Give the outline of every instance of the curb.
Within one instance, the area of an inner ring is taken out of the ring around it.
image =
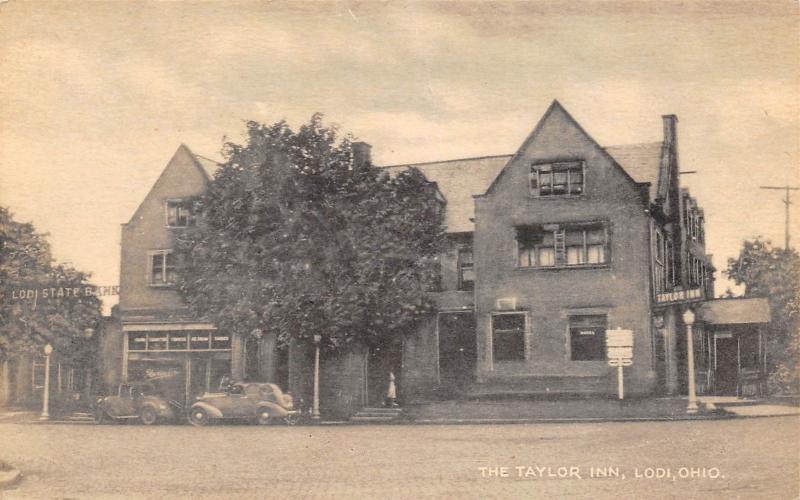
[[[8,464],[4,464],[11,469],[5,470],[0,470],[0,489],[9,487],[15,484],[22,478],[22,474],[17,468],[12,466]]]

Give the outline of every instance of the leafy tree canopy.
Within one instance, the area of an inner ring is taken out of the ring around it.
[[[393,177],[370,164],[360,165],[353,163],[351,138],[339,139],[336,128],[325,126],[319,113],[295,132],[284,121],[270,125],[248,122],[245,144],[226,143],[224,161],[205,193],[195,204],[196,224],[178,236],[179,286],[190,308],[226,330],[245,335],[257,329],[275,332],[282,345],[292,339],[307,339],[318,333],[328,347],[335,348],[353,342],[371,345],[402,335],[433,309],[426,291],[434,287],[438,274],[437,259],[443,239],[442,211],[433,186],[414,168]]]
[[[800,272],[800,257],[796,250],[773,247],[770,241],[758,237],[750,241],[745,241],[738,257],[729,259],[726,274],[738,285],[745,285],[745,296],[768,298],[773,319],[767,328],[768,356],[771,372],[780,369],[796,382],[797,376],[797,361],[800,356]]]
[[[49,343],[62,355],[79,359],[89,355],[87,343],[81,342],[86,328],[96,328],[100,317],[101,303],[95,296],[60,298],[34,301],[16,301],[9,299],[10,290],[22,288],[37,289],[52,287],[81,287],[88,284],[89,276],[68,266],[53,264],[49,245],[44,235],[36,232],[32,224],[16,222],[8,208],[0,207],[0,280],[4,295],[0,300],[0,358],[33,352],[40,353],[45,343]]]

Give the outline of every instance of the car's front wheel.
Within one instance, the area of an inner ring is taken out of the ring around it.
[[[257,417],[257,423],[260,425],[269,425],[272,421],[272,416],[267,408],[262,408],[258,410]]]
[[[141,411],[140,416],[140,420],[142,424],[147,425],[152,425],[156,423],[158,419],[158,415],[154,408],[147,406],[149,407],[144,407]]]
[[[189,420],[192,425],[199,426],[206,426],[209,422],[209,418],[208,414],[204,409],[200,408],[192,408],[189,416]]]

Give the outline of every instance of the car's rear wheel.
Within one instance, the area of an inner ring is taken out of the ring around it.
[[[206,426],[209,422],[209,418],[208,414],[204,409],[200,408],[192,408],[189,416],[189,420],[192,425],[199,426]]]
[[[158,419],[158,415],[154,408],[148,406],[142,409],[139,417],[142,424],[147,425],[152,425],[156,423]]]
[[[272,423],[272,416],[267,408],[262,408],[258,410],[257,417],[257,423],[260,425],[268,425]]]

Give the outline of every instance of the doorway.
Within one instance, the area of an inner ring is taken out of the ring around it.
[[[724,395],[737,396],[737,391],[739,370],[738,339],[731,334],[715,335],[715,368],[714,372],[715,392],[716,395]]]
[[[402,341],[395,341],[370,348],[367,355],[367,371],[366,382],[367,406],[380,406],[384,403],[389,384],[389,373],[394,373],[396,393],[398,399],[401,393],[402,379]]]
[[[472,311],[462,312],[439,313],[438,317],[439,363],[439,378],[441,387],[457,391],[463,390],[467,385],[473,382],[477,358],[476,329],[475,315]]]

